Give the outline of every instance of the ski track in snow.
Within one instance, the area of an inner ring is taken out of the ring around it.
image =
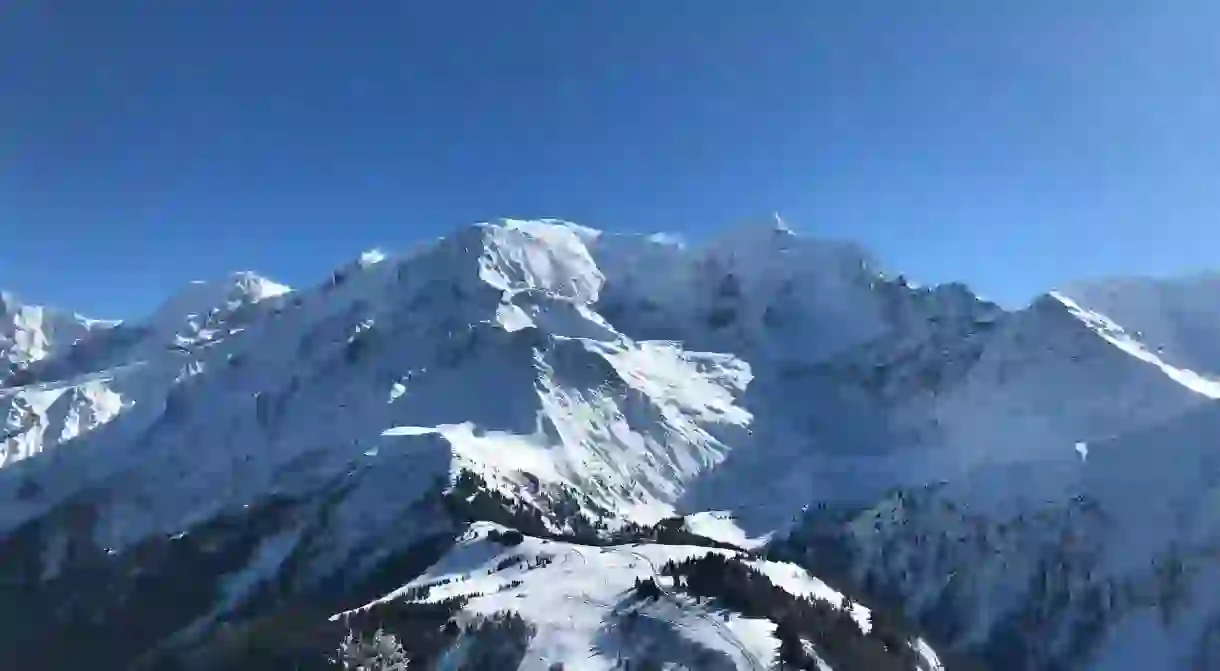
[[[759,661],[755,655],[748,649],[731,629],[712,614],[697,612],[696,616],[715,627],[725,642],[733,646],[754,671],[765,671],[765,665]],[[631,551],[630,554],[638,558],[648,566],[651,574],[650,576],[666,598],[673,601],[674,597],[662,574],[650,558],[636,551]]]

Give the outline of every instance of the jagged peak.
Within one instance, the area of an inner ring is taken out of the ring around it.
[[[524,290],[541,290],[555,296],[587,304],[595,302],[605,278],[586,246],[601,234],[592,229],[556,220],[525,220],[503,219],[498,221],[479,223],[463,228],[442,241],[439,245],[466,257],[456,262],[473,267],[482,283],[504,292]]]
[[[456,476],[443,495],[495,520],[539,518],[548,531],[564,528],[570,510],[599,523],[648,520],[707,508],[732,511],[743,539],[780,531],[800,504],[826,497],[861,499],[882,488],[1016,460],[1068,474],[1122,462],[1100,437],[1085,466],[1072,445],[1179,412],[1196,399],[1169,383],[1206,384],[1138,349],[1127,350],[1120,327],[1054,293],[984,329],[969,320],[1005,313],[958,283],[921,287],[879,275],[857,245],[802,237],[777,217],[774,225],[738,228],[694,248],[644,234],[607,234],[559,220],[502,220],[468,226],[406,258],[366,252],[337,272],[353,272],[340,290],[318,287],[295,301],[250,305],[289,289],[248,272],[187,286],[169,324],[204,346],[168,353],[161,335],[134,330],[135,345],[84,351],[89,380],[105,398],[87,405],[89,388],[75,386],[57,401],[64,416],[46,435],[88,446],[22,468],[0,484],[7,501],[0,523],[9,529],[61,501],[93,505],[103,523],[86,530],[103,551],[123,555],[137,540],[162,535],[174,543],[211,542],[199,521],[229,509],[278,533],[233,566],[254,572],[289,558],[296,584],[350,570],[351,577],[432,532],[436,488]],[[548,552],[546,562],[586,564],[589,575],[631,568],[648,578],[648,548]],[[302,502],[302,533],[262,521],[258,509],[282,499]],[[514,599],[512,579],[525,580],[522,603],[554,578],[513,574],[476,599]],[[53,556],[58,519],[48,514],[47,533],[26,534],[31,558]],[[83,433],[102,418],[103,401],[130,402],[133,410],[103,432]],[[498,563],[521,550],[497,549],[477,566],[479,579],[500,580]],[[613,289],[638,300],[614,315],[607,284],[624,275],[639,285]],[[877,553],[926,560],[934,580],[949,574],[919,542],[908,553]],[[671,325],[672,342],[661,342],[647,318]],[[630,588],[633,573],[604,593],[607,599]],[[1178,443],[1207,436],[1208,426],[1174,437]],[[1008,479],[994,487],[999,498],[1018,488]],[[467,490],[457,486],[466,472],[481,478]],[[41,378],[29,398],[49,398]],[[878,538],[874,515],[861,536]],[[708,314],[721,308],[724,325],[713,325]],[[359,566],[341,564],[368,549]],[[128,360],[141,365],[108,377]],[[1161,490],[1182,482],[1165,476]]]
[[[214,313],[227,313],[242,307],[255,304],[291,292],[290,287],[276,282],[251,271],[237,271],[216,280],[193,280],[171,296],[136,326],[150,329],[161,338],[168,338],[185,328],[189,331],[194,331]]]
[[[926,288],[919,289],[915,291],[928,295],[941,312],[954,316],[968,316],[977,320],[992,321],[1007,313],[1001,306],[975,293],[968,285],[958,282],[949,282]]]
[[[1128,337],[1122,327],[1104,315],[1090,310],[1078,304],[1071,298],[1057,291],[1050,291],[1037,295],[1026,308],[1014,312],[1014,328],[1030,336],[1045,339],[1063,337],[1078,338],[1083,334],[1098,336],[1103,340]]]
[[[89,319],[80,315],[50,307],[25,303],[11,292],[0,292],[0,359],[11,364],[24,366],[43,359],[72,344],[92,330],[112,327],[116,322]]]
[[[256,302],[292,291],[290,287],[276,282],[252,271],[238,271],[230,275],[228,282],[230,288],[229,299],[248,300],[252,302]]]
[[[539,290],[587,304],[596,302],[607,279],[630,281],[642,272],[666,274],[678,268],[655,266],[661,260],[670,258],[676,265],[691,268],[705,263],[748,276],[774,276],[798,273],[826,272],[847,278],[866,279],[874,275],[872,257],[856,243],[806,237],[796,232],[778,217],[770,222],[732,227],[698,245],[690,246],[673,234],[607,233],[567,221],[556,219],[502,219],[468,225],[403,258],[403,263],[409,266],[425,255],[438,262],[434,252],[463,257],[444,261],[455,266],[446,270],[464,276],[467,268],[476,267],[480,281],[502,291]]]
[[[799,258],[801,262],[822,265],[836,263],[851,267],[871,267],[875,265],[872,255],[862,246],[854,242],[808,235],[795,229],[776,214],[772,221],[752,221],[723,229],[712,237],[704,247],[706,253],[719,256],[728,256],[742,263],[752,261],[764,264],[775,264],[779,256],[791,256]]]
[[[206,313],[214,308],[220,308],[232,303],[254,303],[292,291],[289,287],[247,270],[234,272],[222,278],[213,280],[193,280],[164,302],[154,315],[179,317],[188,314]]]

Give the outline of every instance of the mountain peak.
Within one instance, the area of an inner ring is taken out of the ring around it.
[[[0,293],[0,361],[4,361],[13,366],[24,366],[47,357],[69,347],[78,339],[93,329],[111,327],[115,322],[88,319],[76,314],[42,306],[23,303],[15,294],[5,291]],[[8,371],[0,367],[0,385],[8,378]]]
[[[251,271],[239,271],[231,274],[227,281],[230,291],[229,296],[230,300],[248,300],[252,302],[256,302],[289,292],[291,288]]]
[[[237,271],[217,280],[193,280],[162,304],[150,321],[157,322],[164,318],[177,319],[191,315],[204,315],[214,309],[254,303],[286,293],[291,290],[288,286],[280,284],[251,271]]]
[[[478,231],[480,247],[476,250],[479,276],[482,281],[502,291],[527,290],[542,290],[557,296],[588,304],[596,301],[605,278],[586,245],[601,234],[595,230],[556,220],[540,220],[532,221],[505,219],[495,223],[482,224],[471,230]]]
[[[1102,649],[1127,624],[1194,638],[1193,616],[1220,619],[1214,604],[1173,597],[1173,618],[1144,619],[1148,602],[1121,603],[1106,585],[1138,585],[1141,594],[1215,592],[1203,576],[1216,539],[1212,450],[1215,393],[1210,381],[1160,357],[1141,318],[1173,325],[1171,349],[1201,357],[1220,309],[1200,285],[1134,294],[1126,283],[1104,310],[1095,299],[1046,294],[1024,310],[1008,313],[957,283],[923,287],[882,275],[859,245],[799,236],[777,215],[772,222],[732,228],[703,244],[674,244],[667,236],[604,233],[558,219],[504,219],[467,226],[390,261],[376,249],[349,260],[327,280],[281,300],[289,288],[249,271],[187,285],[148,318],[84,339],[73,350],[21,371],[28,381],[0,392],[8,404],[0,463],[28,462],[0,473],[0,551],[20,577],[0,589],[0,611],[14,624],[0,633],[0,649],[46,661],[64,646],[28,644],[72,634],[126,646],[88,651],[117,667],[166,642],[274,613],[275,604],[326,600],[346,611],[374,599],[397,614],[437,618],[403,623],[414,666],[431,644],[459,657],[479,641],[413,634],[455,632],[490,612],[512,612],[535,637],[521,643],[532,660],[615,668],[612,655],[654,648],[656,634],[687,646],[696,634],[717,657],[689,654],[690,668],[771,668],[787,653],[809,669],[817,633],[837,655],[863,650],[870,632],[799,599],[823,592],[833,607],[850,605],[780,553],[808,568],[833,566],[871,601],[925,617],[930,632],[969,650],[1054,656],[1043,642],[1062,636],[1074,650]],[[44,342],[46,315],[4,294],[3,308],[24,347]],[[1164,494],[1172,517],[1148,518],[1129,488]],[[163,585],[188,581],[197,597],[167,609]],[[1187,468],[1148,474],[1171,449],[1194,459]],[[1043,625],[1037,636],[1006,631],[1010,621]],[[1140,562],[1094,563],[1103,553],[1138,556]],[[1162,559],[1177,570],[1139,573]],[[1208,421],[1177,419],[1202,407]],[[1044,658],[1028,658],[1030,669],[1054,666]],[[584,637],[568,648],[576,620]],[[715,614],[696,597],[716,597]],[[783,630],[766,619],[784,613]]]
[[[169,341],[182,343],[200,338],[211,339],[211,323],[218,315],[226,315],[292,291],[288,286],[275,282],[251,271],[237,271],[216,280],[196,280],[189,283],[161,304],[159,308],[139,325],[155,334],[153,339],[160,347]]]

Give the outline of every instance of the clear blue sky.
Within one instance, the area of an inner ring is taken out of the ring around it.
[[[674,0],[451,2],[303,0],[33,0],[0,4],[0,285],[37,302],[50,302],[100,316],[135,317],[187,280],[251,268],[291,284],[313,283],[333,266],[376,244],[396,249],[463,224],[500,216],[555,216],[611,230],[673,230],[692,238],[778,210],[805,233],[861,240],[888,266],[927,283],[962,278],[986,295],[1014,304],[1070,278],[1121,273],[1170,273],[1220,264],[1220,5],[1211,0],[961,2]]]

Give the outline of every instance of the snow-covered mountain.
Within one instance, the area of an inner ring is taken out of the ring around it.
[[[1193,370],[1205,375],[1220,376],[1220,273],[1200,273],[1179,278],[1123,278],[1079,282],[1065,287],[1062,291],[1076,302],[1117,322],[1163,359],[1180,367]]]
[[[40,307],[22,306],[14,310],[14,334],[9,357],[20,360],[0,392],[7,413],[0,445],[0,468],[71,440],[110,421],[141,399],[155,402],[165,391],[171,375],[180,376],[183,361],[192,357],[192,350],[211,346],[244,329],[244,325],[260,315],[260,302],[286,294],[289,288],[244,271],[218,282],[194,282],[167,300],[149,318],[135,322],[89,320]],[[199,370],[188,364],[188,375]]]
[[[489,652],[484,637],[469,634],[501,613],[515,613],[522,623],[521,640],[500,652],[511,655],[502,668],[549,668],[557,663],[575,669],[600,656],[602,667],[627,661],[646,668],[674,664],[691,669],[771,669],[783,642],[782,626],[762,615],[765,609],[799,608],[810,600],[826,605],[819,623],[834,633],[813,627],[791,634],[801,642],[794,649],[807,649],[809,665],[825,667],[833,662],[862,662],[870,652],[891,668],[940,669],[941,661],[921,639],[914,638],[903,648],[886,655],[884,634],[875,631],[869,609],[850,600],[796,565],[757,559],[739,551],[688,545],[639,544],[596,547],[524,536],[512,538],[513,530],[486,523],[474,524],[445,558],[407,586],[360,607],[333,615],[331,621],[348,622],[390,605],[447,605],[458,635],[436,654],[441,668],[455,668]],[[698,570],[726,572],[714,578],[722,583],[733,570],[758,582],[758,599],[742,610],[760,609],[744,615],[702,593]]]
[[[976,668],[1186,668],[1220,659],[1220,604],[1213,604],[1212,443],[1220,388],[1205,334],[1218,317],[1202,301],[1068,289],[1009,313],[956,284],[925,288],[886,274],[856,245],[803,238],[782,225],[736,230],[700,246],[661,236],[615,235],[550,220],[474,225],[401,256],[366,252],[313,288],[296,291],[249,273],[189,286],[147,319],[90,331],[24,362],[24,377],[0,392],[9,409],[0,484],[0,608],[13,624],[0,632],[0,652],[32,668],[189,663],[210,667],[248,664],[324,665],[350,628],[431,668],[613,669],[671,663],[671,668]],[[877,631],[843,626],[841,592],[877,616]]]
[[[93,320],[78,315],[40,306],[24,304],[15,296],[7,292],[0,292],[0,387],[21,381],[23,370],[31,364],[61,352],[72,346],[79,339],[96,330],[104,330],[114,326],[116,322]]]

